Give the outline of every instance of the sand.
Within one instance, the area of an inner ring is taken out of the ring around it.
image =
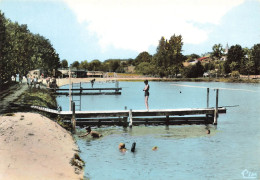
[[[76,175],[75,170],[76,167],[71,165],[70,161],[78,150],[78,148],[73,139],[70,133],[51,120],[39,114],[31,113],[17,113],[12,116],[0,116],[0,179],[11,180],[31,180],[50,179],[54,180],[59,179],[66,179],[70,180],[77,179],[83,179],[83,170],[80,170]]]
[[[147,79],[148,80],[160,80],[160,78],[143,77],[139,77],[141,78],[96,78],[95,79],[95,83],[104,82],[119,81],[143,81]],[[69,78],[60,78],[62,79],[57,79],[57,84],[59,87],[64,85],[68,85],[70,82],[71,81],[71,83],[89,83],[89,87],[90,89],[91,85],[90,81],[95,78],[70,78],[72,79],[70,81]]]

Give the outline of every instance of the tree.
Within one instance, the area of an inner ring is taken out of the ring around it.
[[[221,44],[215,44],[212,48],[213,52],[211,53],[212,57],[216,57],[214,58],[219,59],[222,57],[224,50]]]
[[[9,72],[9,69],[7,67],[7,63],[8,63],[5,55],[6,53],[7,44],[6,37],[6,32],[5,19],[4,14],[1,13],[1,10],[0,12],[0,90],[2,86],[3,88],[3,84],[12,76],[9,77],[7,72]]]
[[[88,61],[86,60],[84,61],[82,61],[79,66],[80,69],[84,69],[87,70],[88,68]]]
[[[233,61],[229,66],[230,66],[230,70],[233,71],[237,70],[238,68],[238,63]]]
[[[137,56],[135,60],[135,64],[137,65],[143,62],[147,62],[150,63],[152,59],[152,54],[151,56],[148,52],[144,51],[145,52],[142,52]]]
[[[61,67],[64,68],[68,68],[68,61],[65,59],[64,58],[61,62]]]
[[[7,81],[10,81],[10,77],[18,73],[21,75],[26,75],[30,70],[40,68],[46,72],[50,74],[53,69],[57,69],[60,65],[59,55],[56,52],[49,40],[38,34],[31,33],[25,24],[19,25],[17,22],[13,23],[9,19],[5,19],[4,15],[0,12],[0,70],[0,84]]]
[[[203,76],[204,71],[204,67],[202,66],[201,62],[196,63],[195,65],[191,65],[187,67],[184,68],[182,74],[185,76],[183,77],[191,78],[195,78]]]
[[[78,69],[80,64],[79,65],[79,61],[74,61],[71,66],[73,67],[71,68],[75,68]]]
[[[179,35],[180,36],[172,35],[169,41],[167,40],[163,37],[160,39],[156,54],[152,57],[152,62],[156,67],[155,71],[160,77],[172,75],[172,73],[177,74],[182,67],[182,62],[184,61],[184,57],[181,52],[183,43],[182,42],[182,37],[183,36]]]
[[[101,71],[102,69],[102,63],[98,60],[94,60],[90,62],[88,68],[89,66],[89,70],[92,71]]]
[[[237,63],[236,66],[232,66],[236,68],[237,69],[232,69],[232,71],[237,70],[241,69],[240,68],[240,66],[245,54],[244,53],[244,52],[241,46],[239,45],[234,45],[236,46],[231,46],[228,52],[227,57],[227,61],[225,61],[229,64],[233,63],[231,62],[235,62]]]
[[[254,62],[252,60],[248,60],[245,64],[244,69],[245,67],[246,73],[247,71],[248,78],[249,80],[249,76],[252,71],[253,73]]]
[[[254,63],[253,70],[255,75],[260,74],[260,44],[257,44],[253,46],[252,49],[252,60]]]
[[[146,75],[154,75],[154,69],[155,69],[154,65],[150,64],[152,63],[145,62],[143,62],[137,65],[139,66],[136,67],[136,71],[139,73]]]

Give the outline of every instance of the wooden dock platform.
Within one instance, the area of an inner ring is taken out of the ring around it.
[[[109,125],[128,126],[144,124],[164,124],[168,125],[183,124],[213,124],[216,113],[216,108],[198,108],[176,109],[153,109],[148,111],[146,110],[123,110],[113,111],[115,110],[107,111],[60,111],[34,106],[31,107],[34,109],[52,114],[59,115],[66,122],[70,122],[71,118],[75,116],[77,126],[82,126],[95,125],[99,126],[104,125]],[[226,113],[226,108],[219,107],[217,110],[218,113]]]
[[[120,89],[121,90],[123,89],[121,88],[73,88],[75,89],[71,89],[71,95],[121,95]],[[53,89],[49,89],[55,93],[53,94],[60,95],[69,95],[69,89],[65,89],[59,88]]]

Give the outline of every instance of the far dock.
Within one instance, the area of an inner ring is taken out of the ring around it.
[[[120,89],[121,90],[123,89],[121,88],[79,88],[75,89],[71,89],[71,95],[121,95]],[[56,95],[69,95],[69,89],[66,89],[58,88],[56,89],[49,89],[55,92],[53,93]]]

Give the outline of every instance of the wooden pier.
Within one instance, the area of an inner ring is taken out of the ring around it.
[[[132,110],[104,111],[60,111],[34,106],[31,107],[34,109],[52,114],[59,115],[65,122],[70,123],[73,116],[75,119],[75,126],[83,126],[94,125],[98,126],[107,125],[130,126],[143,124],[147,125],[156,124],[175,125],[180,124],[213,124],[216,113],[216,108],[198,108],[176,109],[157,109],[146,111],[148,110]],[[217,110],[218,113],[226,113],[226,108],[219,107]]]
[[[97,126],[108,125],[128,126],[131,127],[134,125],[138,125],[143,124],[147,125],[156,124],[174,125],[187,124],[212,124],[217,125],[218,121],[218,116],[222,113],[226,113],[226,108],[222,107],[218,107],[219,90],[216,89],[216,107],[209,107],[209,88],[207,88],[207,97],[206,108],[197,108],[175,109],[163,109],[141,110],[121,110],[99,111],[75,111],[75,102],[70,100],[71,104],[70,107],[71,111],[59,111],[40,107],[36,106],[31,106],[32,109],[38,110],[52,115],[59,116],[63,119],[65,123],[70,123],[74,131],[76,130],[75,126],[86,126],[93,125]],[[109,90],[114,89],[121,89],[119,88],[104,88]],[[95,89],[99,90],[101,88],[87,88],[90,89]],[[78,89],[72,89],[76,91],[80,89]],[[60,88],[59,91],[63,91]],[[68,89],[62,89],[65,91]]]
[[[79,88],[75,89],[71,89],[71,95],[121,95],[120,89],[121,90],[123,89],[121,88]],[[69,95],[69,89],[49,89],[51,90],[57,95]]]

